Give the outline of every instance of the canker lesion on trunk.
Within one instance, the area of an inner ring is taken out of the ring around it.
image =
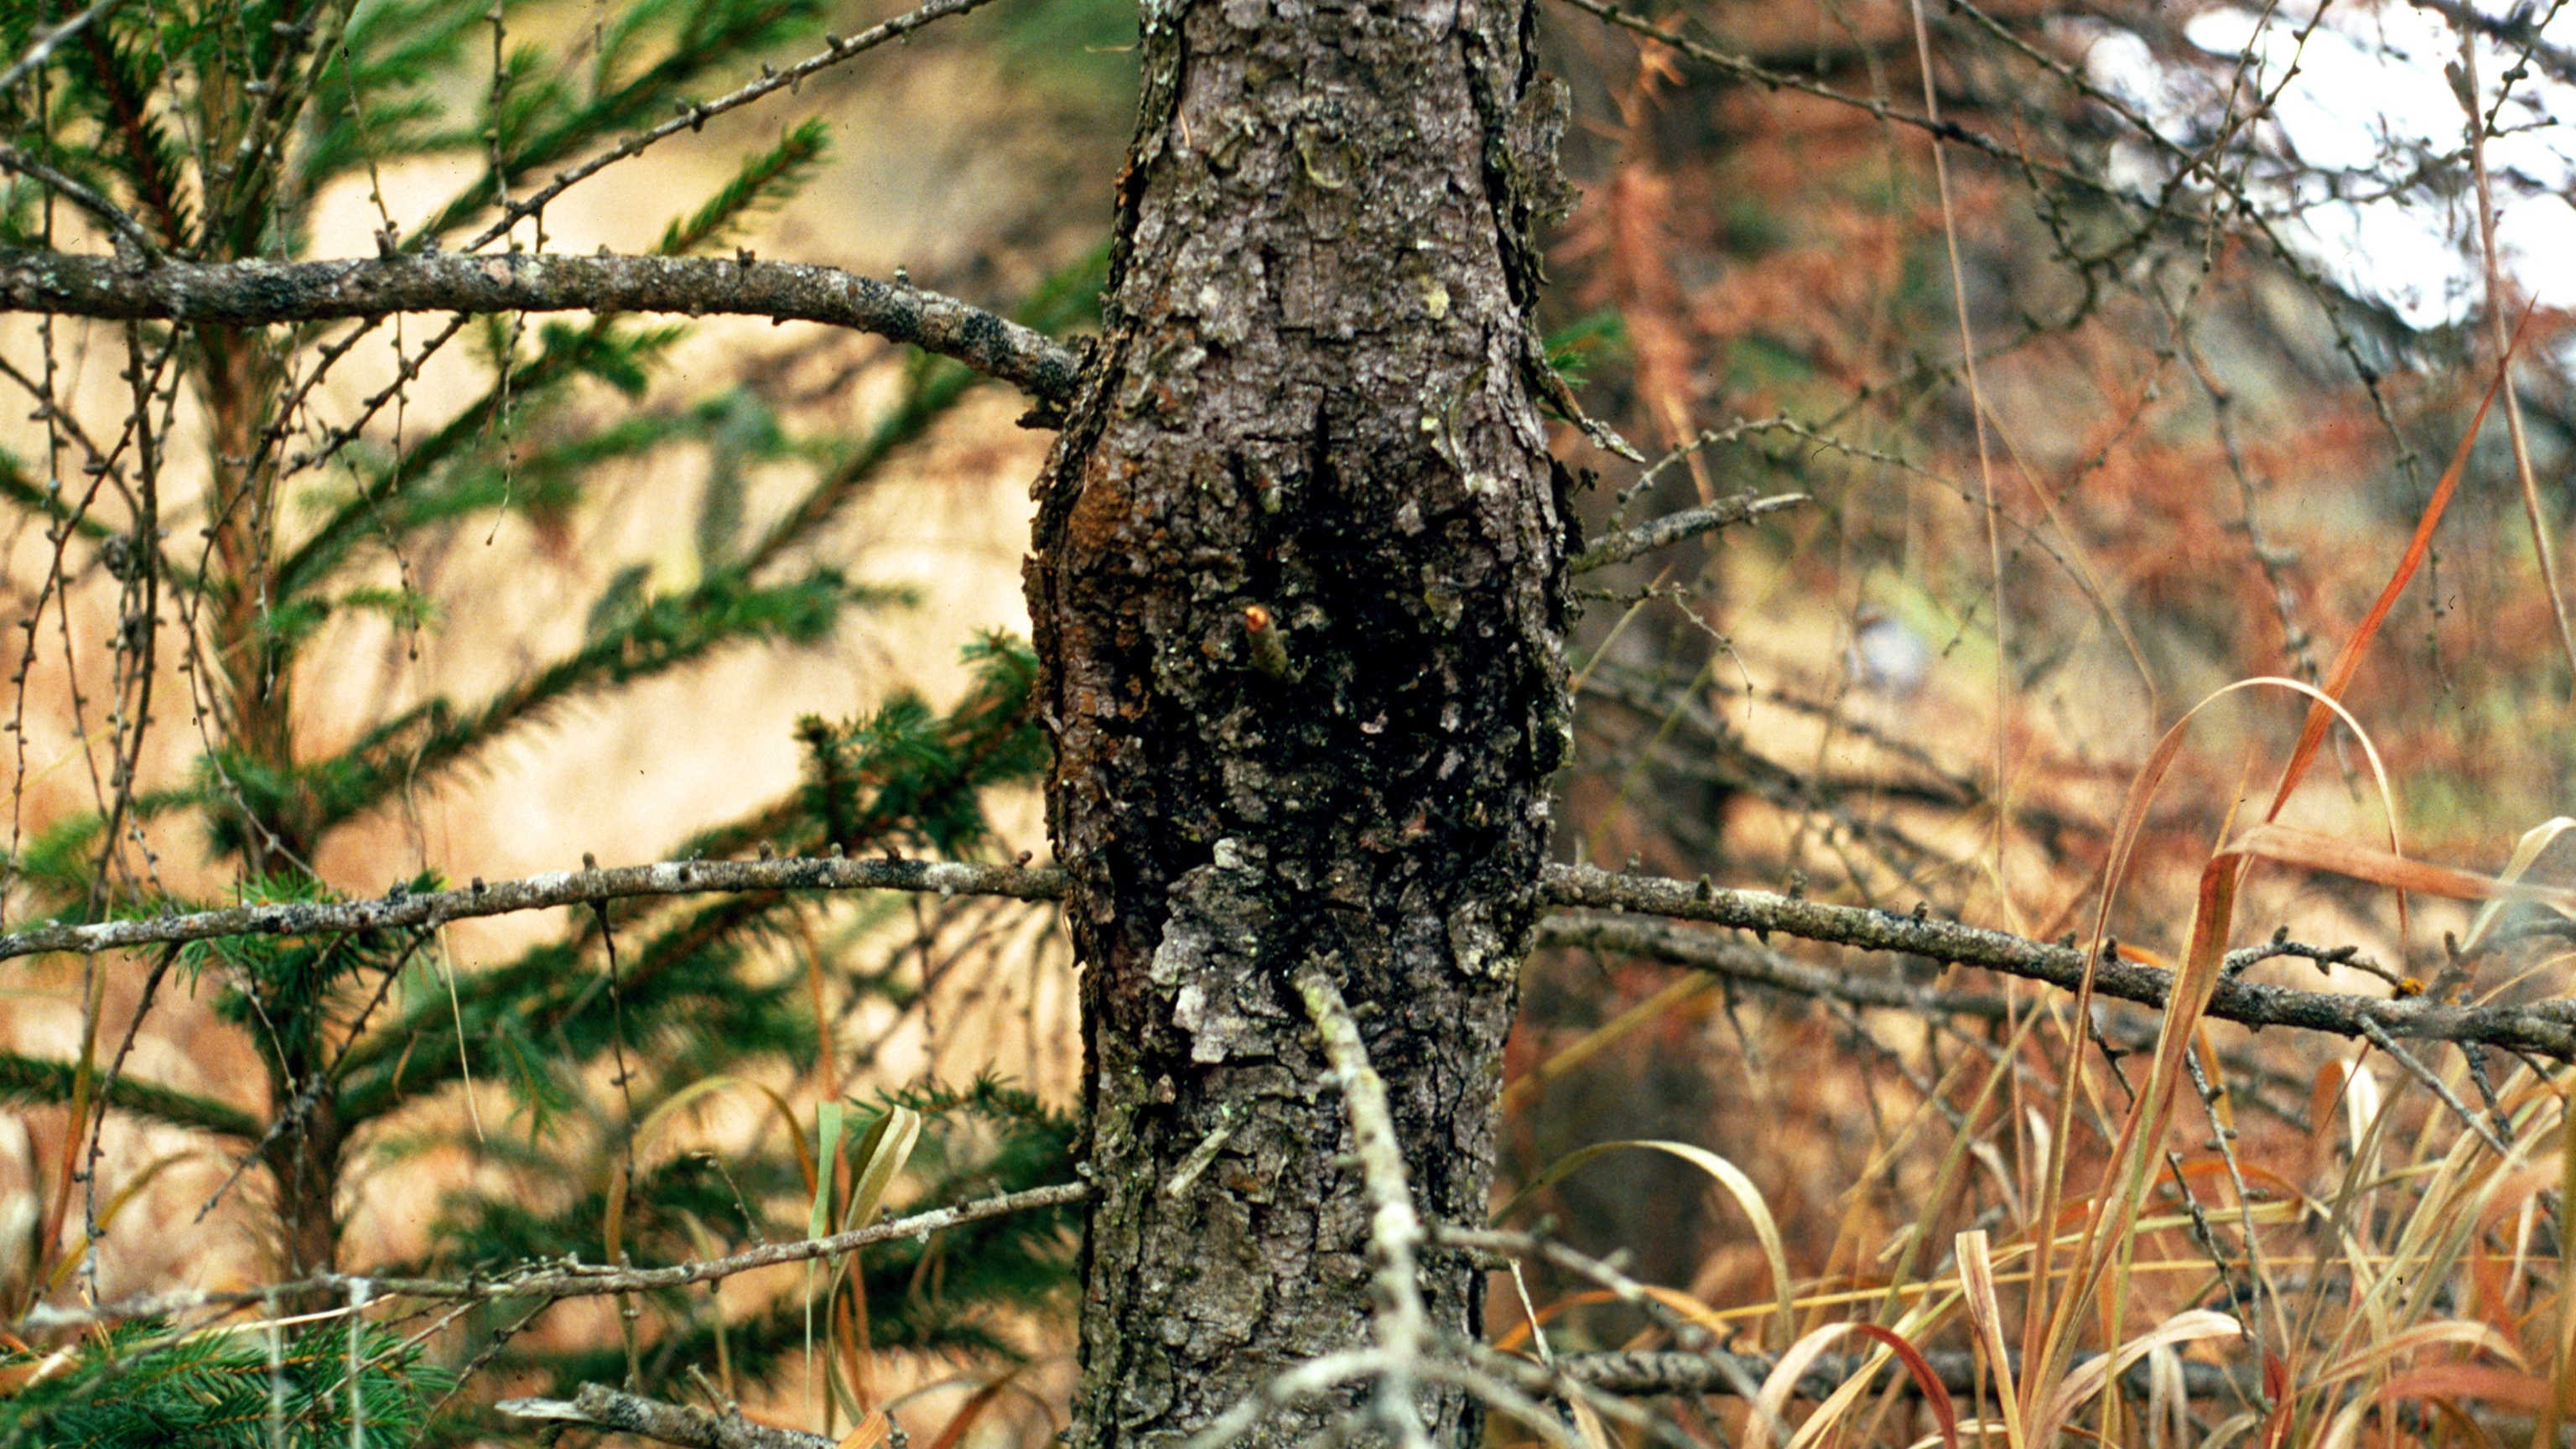
[[[1057,752],[1048,799],[1084,981],[1092,1183],[1075,1440],[1084,1446],[1173,1441],[1317,1354],[1367,1343],[1372,1305],[1366,1218],[1344,1113],[1293,983],[1319,969],[1350,1003],[1387,1093],[1423,1217],[1472,1224],[1485,1214],[1501,1056],[1546,841],[1548,780],[1564,748],[1565,483],[1530,395],[1531,221],[1554,201],[1544,119],[1555,101],[1531,65],[1526,4],[1327,9],[1235,0],[1147,7],[1141,123],[1124,178],[1103,339],[1044,478],[1028,588]],[[1481,1273],[1455,1254],[1423,1261],[1422,1295],[1435,1328],[1472,1336],[1481,1326]],[[1307,1441],[1362,1400],[1361,1384],[1266,1418],[1257,1441]],[[1473,1439],[1475,1411],[1455,1390],[1422,1388],[1422,1418],[1442,1443]]]

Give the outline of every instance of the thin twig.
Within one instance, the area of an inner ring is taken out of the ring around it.
[[[2403,1048],[2377,1023],[2365,1020],[2363,1024],[2365,1035],[2412,1077],[2425,1086],[2499,1155],[2510,1161],[2514,1155],[2511,1148],[2486,1121],[2473,1112],[2462,1099],[2425,1064]]]
[[[1622,1397],[1653,1397],[1678,1394],[1735,1395],[1741,1383],[1766,1381],[1778,1361],[1771,1355],[1706,1352],[1608,1351],[1559,1355],[1555,1369],[1566,1380]],[[1826,1399],[1877,1359],[1881,1362],[1876,1376],[1887,1382],[1897,1382],[1903,1368],[1883,1354],[1822,1354],[1797,1378],[1796,1394],[1812,1400]],[[2196,1399],[2259,1397],[2259,1384],[2218,1364],[2185,1362],[2186,1394]],[[1990,1373],[1983,1385],[1974,1353],[1964,1350],[1924,1352],[1923,1357],[1948,1392],[1965,1397],[1993,1387]],[[2122,1375],[2123,1386],[2142,1399],[2149,1391],[2150,1366],[2141,1358]]]
[[[53,190],[96,217],[118,237],[155,263],[163,259],[163,250],[134,218],[105,196],[72,177],[10,145],[0,143],[0,168],[22,174]],[[122,268],[122,260],[100,259],[103,264]]]
[[[1968,147],[2016,169],[2040,174],[2090,194],[2126,200],[2126,196],[2097,177],[2086,176],[2072,168],[2033,160],[1992,137],[1965,128],[1955,121],[1909,112],[1878,97],[1859,95],[1699,43],[1601,0],[1563,0],[1567,5],[1671,49],[1736,79],[1772,91],[1791,90],[1863,111],[1882,122],[1904,125]]]
[[[1793,493],[1760,498],[1747,495],[1673,513],[1594,542],[1568,564],[1570,571],[1579,574],[1615,564],[1707,532],[1745,522],[1810,501],[1810,495]]]
[[[883,22],[854,37],[827,36],[828,50],[779,72],[764,67],[764,77],[712,102],[680,102],[675,118],[624,140],[607,152],[555,176],[550,183],[518,201],[504,199],[503,216],[465,246],[467,251],[478,251],[509,231],[517,222],[537,212],[570,187],[680,131],[697,131],[710,119],[783,89],[793,90],[813,74],[893,40],[902,39],[931,22],[977,9],[992,0],[933,0],[930,4]]]
[[[336,1272],[251,1290],[184,1290],[135,1296],[90,1307],[62,1308],[40,1303],[13,1325],[22,1335],[127,1320],[242,1307],[325,1290],[338,1294],[361,1289],[372,1299],[403,1298],[432,1301],[480,1301],[535,1298],[549,1300],[662,1291],[716,1281],[760,1269],[846,1254],[869,1245],[906,1237],[922,1237],[971,1222],[1081,1201],[1093,1194],[1091,1184],[1078,1182],[1026,1190],[917,1214],[834,1235],[763,1245],[736,1254],[650,1269],[617,1268],[576,1263],[535,1264],[509,1275],[459,1280],[378,1277]]]
[[[1615,875],[1587,867],[1554,866],[1547,869],[1541,889],[1550,904],[1661,915],[1978,967],[2071,989],[2084,978],[2087,954],[2080,949],[1936,919],[1741,890],[1648,877]],[[2356,1038],[2367,1037],[2366,1021],[2399,1038],[2477,1042],[2576,1061],[2576,1001],[2543,1001],[2522,1005],[2452,1006],[2424,997],[2389,999],[2299,990],[2225,978],[2216,986],[2209,1015],[2255,1027],[2283,1026]],[[2101,995],[2162,1008],[2171,989],[2171,972],[2118,959],[2104,959],[2095,975],[2094,990]]]
[[[2508,300],[2497,249],[2496,210],[2487,158],[2488,116],[2481,114],[2475,31],[2456,19],[2460,27],[2460,71],[2455,84],[2468,127],[2489,326],[2504,378],[2502,390],[2507,429],[2538,568],[2572,677],[2576,677],[2576,632],[2558,574],[2550,522],[2541,502],[2518,393],[2511,379],[2513,338],[2507,318]]]
[[[47,61],[56,48],[121,4],[124,0],[97,0],[90,7],[41,35],[19,59],[0,75],[0,93],[5,93],[33,70]]]

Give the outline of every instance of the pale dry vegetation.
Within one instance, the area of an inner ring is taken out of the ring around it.
[[[1812,492],[1817,502],[1690,556],[1628,565],[1625,595],[1594,606],[1567,848],[1609,866],[1738,882],[2055,937],[2091,938],[2117,826],[2142,828],[2106,920],[2127,959],[2183,967],[2196,908],[2220,916],[2213,949],[2284,938],[2343,950],[2228,964],[2245,979],[2348,993],[2536,1003],[2565,989],[2565,935],[2547,909],[2517,904],[2472,940],[2473,911],[2390,861],[2255,860],[2230,911],[2202,893],[2212,855],[2269,812],[2311,701],[2275,685],[2216,700],[2165,767],[2149,761],[2168,725],[2236,680],[2279,675],[2335,690],[2372,738],[2393,791],[2382,797],[2362,748],[2338,730],[2278,817],[2347,845],[2387,849],[2392,809],[2407,855],[2494,872],[2528,839],[2527,881],[2562,881],[2569,666],[2533,557],[2503,426],[2491,421],[2420,561],[2407,541],[2495,373],[2483,312],[2430,334],[2298,275],[2313,263],[2247,235],[2155,226],[2088,291],[2065,255],[2114,251],[2112,219],[2057,186],[1952,160],[1951,225],[1922,146],[1849,109],[1713,82],[1688,59],[1580,37],[1599,103],[1586,205],[1568,229],[1569,294],[1622,315],[1632,358],[1623,424],[1666,441],[1784,410],[1815,430],[1710,447],[1640,500],[1640,515],[1742,490]],[[1695,1320],[1740,1350],[1823,1349],[1825,1378],[1748,1361],[1766,1408],[1675,1409],[1681,1433],[1807,1443],[2050,1442],[2054,1411],[2117,1443],[2551,1443],[2567,1383],[2559,1233],[2565,1067],[2541,1057],[2165,1022],[2119,1003],[2095,1005],[2089,1046],[2068,997],[1917,959],[1807,957],[1944,994],[1954,1011],[1872,1009],[1866,991],[1804,997],[1612,952],[1539,959],[1516,1060],[1524,1174],[1602,1139],[1674,1139],[1719,1151],[1751,1177],[1758,1209],[1686,1158],[1624,1151],[1550,1189],[1560,1232],[1670,1289],[1658,1314],[1564,1273],[1535,1296],[1560,1348],[1669,1345]],[[1920,79],[1903,9],[1716,7],[1699,18],[1732,49],[1864,92],[1863,71],[1918,110]],[[2516,378],[2540,478],[2565,467],[2567,391],[2546,296]],[[1895,1330],[1952,1380],[1939,1411],[1899,1372],[1865,1384],[1849,1322]],[[2001,66],[1963,58],[1971,20],[1927,6],[1955,49],[1944,109],[2002,98]],[[1985,437],[1972,427],[1947,276],[1955,238],[1982,361]],[[1905,631],[1919,676],[1886,677],[1855,640],[1863,627]],[[1757,1241],[1751,1213],[1775,1220],[1793,1277],[1783,1289]],[[2109,1345],[2125,1377],[2113,1395],[2069,1365]],[[2125,1134],[2170,1112],[2171,1136],[2141,1158]],[[2365,633],[2374,598],[2409,568],[2391,616]],[[2055,1222],[2047,1281],[2031,1281],[2041,1223]],[[2145,16],[2094,9],[2090,23],[2150,27]],[[2359,634],[2349,688],[2333,666]],[[2225,83],[2227,56],[2190,62]]]

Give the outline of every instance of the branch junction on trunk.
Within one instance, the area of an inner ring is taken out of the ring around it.
[[[2087,951],[1937,919],[1691,882],[1558,865],[1547,867],[1540,882],[1544,902],[1564,912],[1541,925],[1539,945],[1599,947],[1716,971],[1758,985],[1911,1011],[1927,1004],[1915,988],[1894,982],[1875,992],[1848,975],[1798,967],[1727,937],[1634,918],[1659,916],[1969,966],[2073,989],[2086,972]],[[548,874],[495,884],[333,903],[279,903],[93,923],[42,925],[0,935],[0,960],[52,952],[94,952],[246,934],[311,935],[434,927],[449,921],[625,898],[778,891],[895,890],[1047,901],[1064,899],[1067,879],[1059,868],[893,859],[792,858],[750,861],[683,861]],[[2395,1038],[2472,1043],[2576,1061],[2576,1001],[2456,1006],[2425,997],[2383,998],[2273,986],[2230,974],[2216,987],[2209,1014],[2258,1029],[2278,1025],[2364,1040],[2376,1030]],[[2102,995],[2160,1009],[2171,990],[2169,971],[2114,958],[2100,962],[2093,985]]]

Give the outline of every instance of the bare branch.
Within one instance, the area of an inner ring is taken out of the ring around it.
[[[999,896],[1025,900],[1061,899],[1065,878],[1057,869],[891,859],[792,858],[760,861],[688,861],[547,874],[488,886],[478,881],[463,889],[432,893],[401,893],[345,903],[281,903],[81,925],[46,925],[0,936],[0,959],[49,952],[92,952],[237,935],[321,935],[439,925],[448,921],[633,897],[776,891],[878,889]]]
[[[449,921],[632,897],[815,890],[896,890],[1061,901],[1068,887],[1061,869],[931,861],[791,858],[759,861],[687,861],[560,873],[436,893],[398,894],[352,902],[272,904],[81,925],[42,926],[0,936],[0,960],[48,952],[93,952],[233,935],[317,935],[434,926]],[[2086,955],[2076,948],[1943,921],[1664,878],[1613,875],[1586,867],[1551,866],[1540,882],[1551,906],[1658,915],[1972,966],[2073,989],[2083,976]],[[2454,1006],[2423,998],[2388,999],[2269,986],[2230,976],[2219,982],[2210,1013],[2257,1029],[2273,1025],[2366,1039],[2374,1026],[2395,1038],[2476,1043],[2576,1062],[2576,1001],[2544,1001],[2521,1005]],[[1599,944],[1755,979],[1766,972],[1775,986],[1872,1005],[1926,1009],[1910,989],[1873,992],[1862,978],[1808,968],[1777,958],[1735,960],[1717,938],[1665,933],[1643,924],[1582,918],[1541,927],[1550,944]],[[2170,990],[2170,972],[2115,959],[2101,963],[2094,989],[2109,997],[2161,1008]],[[1945,997],[1940,1009],[1983,1010]]]
[[[2494,1128],[2470,1109],[2445,1081],[2388,1035],[2377,1023],[2364,1019],[2364,1031],[2374,1044],[2431,1091],[2499,1156],[2509,1162],[2515,1158],[2513,1149]]]
[[[30,1333],[134,1319],[260,1305],[320,1292],[342,1297],[357,1289],[368,1301],[391,1297],[457,1302],[536,1298],[549,1300],[659,1291],[715,1281],[763,1268],[840,1256],[875,1243],[928,1234],[974,1221],[1082,1201],[1094,1191],[1088,1183],[1077,1182],[1027,1190],[917,1214],[834,1235],[764,1245],[722,1258],[695,1260],[663,1268],[635,1269],[573,1263],[535,1264],[509,1275],[456,1281],[327,1273],[300,1281],[247,1290],[184,1290],[135,1296],[92,1307],[62,1308],[40,1303],[17,1322],[15,1328]]]
[[[1759,499],[1749,494],[1700,507],[1679,511],[1597,541],[1572,560],[1568,569],[1577,574],[1619,563],[1697,535],[1744,522],[1811,500],[1807,494],[1785,494]]]
[[[1541,947],[1580,947],[1670,962],[1754,986],[1843,1001],[1858,1007],[1902,1010],[1925,1016],[1967,1017],[1983,1020],[2007,1019],[2007,1003],[2001,995],[1945,992],[1887,975],[1841,971],[1802,962],[1726,934],[1662,921],[1602,913],[1570,912],[1545,918],[1537,926],[1535,944]]]
[[[693,1449],[831,1449],[835,1441],[822,1435],[749,1421],[738,1410],[720,1415],[704,1408],[669,1404],[595,1384],[584,1384],[572,1401],[529,1398],[502,1400],[493,1406],[499,1413],[517,1418],[547,1421],[550,1425],[588,1427],[635,1435]]]
[[[2088,177],[2069,167],[2039,161],[1981,133],[1969,130],[1953,120],[1908,111],[1877,97],[1859,95],[1699,43],[1625,11],[1606,0],[1562,0],[1574,8],[1674,50],[1735,79],[1773,91],[1787,89],[1865,111],[1878,120],[1911,127],[1975,150],[2013,169],[2042,174],[2087,193],[2108,196],[2116,193],[2097,177]]]
[[[1551,904],[1662,915],[1973,966],[2073,989],[2085,975],[2086,951],[1934,919],[1730,889],[1665,879],[1611,875],[1593,868],[1556,866],[1548,869],[1541,888]],[[2374,1025],[2392,1037],[2471,1042],[2576,1061],[2576,1001],[2543,1001],[2525,1005],[2453,1006],[2426,998],[2384,999],[2282,988],[2230,978],[2220,980],[2208,1009],[2211,1015],[2253,1027],[2284,1026],[2363,1039]],[[2171,988],[2170,972],[2112,958],[2098,966],[2093,989],[2099,994],[2162,1008]]]
[[[2491,16],[2460,0],[2407,0],[2415,8],[2432,11],[2459,28],[2473,30],[2534,61],[2563,83],[2576,84],[2576,50],[2547,43],[2542,37],[2531,7],[2518,7],[2501,16]]]
[[[1767,1379],[1777,1361],[1769,1355],[1710,1352],[1605,1351],[1559,1355],[1554,1368],[1563,1378],[1609,1394],[1631,1397],[1674,1395],[1733,1395],[1747,1382],[1758,1384]],[[1828,1354],[1819,1356],[1798,1379],[1797,1394],[1815,1400],[1826,1398],[1877,1356],[1865,1354]],[[1980,1367],[1971,1351],[1932,1351],[1922,1355],[1948,1391],[1964,1398],[1993,1388],[1991,1372],[1980,1386]],[[2224,1365],[2185,1361],[2185,1390],[2192,1398],[2258,1397],[2259,1385],[2232,1374]],[[2124,1387],[2141,1399],[2149,1392],[2150,1365],[2141,1358],[2123,1376]],[[1882,1382],[1894,1382],[1904,1372],[1891,1357],[1877,1372]]]
[[[112,257],[25,251],[0,252],[0,309],[125,320],[140,319],[250,326],[415,312],[482,313],[583,311],[742,315],[817,322],[865,331],[951,357],[1053,404],[1070,399],[1081,367],[1078,355],[1036,331],[939,293],[814,265],[715,258],[514,254],[482,257],[441,252],[313,262],[167,263],[138,272]]]
[[[5,93],[33,70],[46,62],[57,47],[118,6],[124,0],[97,0],[90,7],[39,36],[25,53],[4,72],[0,72],[0,93]]]
[[[764,68],[763,77],[711,102],[682,104],[675,119],[627,138],[606,153],[556,175],[549,183],[522,200],[506,202],[501,218],[466,245],[466,251],[478,251],[508,231],[511,226],[537,212],[570,187],[684,129],[696,131],[710,119],[783,89],[793,90],[811,75],[893,40],[900,40],[936,20],[973,11],[991,0],[935,0],[913,11],[890,19],[852,37],[826,36],[828,49],[781,72]]]
[[[96,190],[12,145],[0,144],[0,170],[15,171],[57,192],[97,218],[119,238],[146,258],[158,261],[164,256],[159,245],[133,217]],[[0,254],[0,267],[6,266],[6,254]]]

